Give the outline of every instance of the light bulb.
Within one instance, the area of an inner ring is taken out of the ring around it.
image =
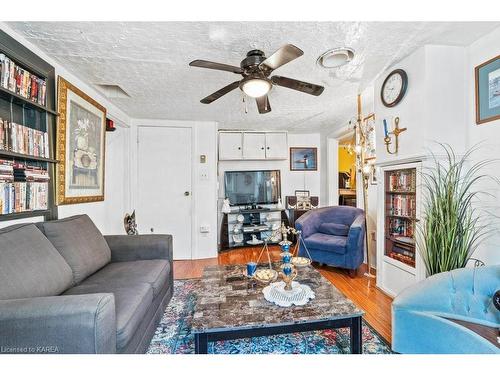
[[[251,79],[243,83],[241,88],[244,93],[249,96],[255,98],[260,97],[267,94],[271,88],[271,83],[267,80],[255,78],[256,79]]]

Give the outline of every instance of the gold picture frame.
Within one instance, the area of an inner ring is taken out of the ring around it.
[[[62,77],[58,75],[58,96],[57,101],[59,114],[57,128],[56,154],[58,162],[56,175],[57,203],[59,205],[104,201],[105,165],[106,109],[101,105],[82,91]]]

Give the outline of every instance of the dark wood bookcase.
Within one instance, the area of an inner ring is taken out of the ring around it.
[[[6,55],[19,66],[31,73],[46,80],[46,106],[36,103],[3,87],[0,87],[0,117],[9,121],[43,131],[48,132],[49,146],[49,157],[41,157],[21,154],[7,150],[0,150],[0,159],[27,162],[41,166],[48,171],[50,179],[48,189],[47,210],[26,211],[8,214],[0,214],[0,221],[42,216],[47,220],[57,219],[57,207],[55,203],[55,168],[57,162],[55,158],[56,126],[57,122],[55,68],[4,32],[0,29],[0,52]]]

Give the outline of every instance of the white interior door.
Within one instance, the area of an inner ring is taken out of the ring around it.
[[[191,167],[192,163],[191,134],[191,128],[153,127],[138,127],[138,201],[136,212],[139,234],[153,233],[160,234],[173,234],[173,253],[174,259],[192,259],[191,241],[192,223],[192,207],[191,188],[192,184]]]

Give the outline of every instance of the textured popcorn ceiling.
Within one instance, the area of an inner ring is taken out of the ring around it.
[[[158,118],[192,120],[216,120],[224,128],[281,129],[302,132],[320,130],[326,132],[343,124],[356,113],[356,95],[371,85],[380,73],[424,44],[468,45],[500,24],[496,23],[354,22],[313,23],[309,22],[167,22],[163,23],[137,22],[124,23],[104,22],[13,22],[10,26],[52,56],[81,79],[93,85],[106,84],[119,85],[130,97],[109,99],[133,118]],[[280,87],[274,87],[269,94],[272,112],[260,116],[252,100],[245,115],[241,90],[236,90],[209,105],[201,104],[200,99],[241,77],[233,73],[189,67],[188,63],[195,59],[205,59],[239,66],[247,51],[261,48],[268,56],[285,43],[295,44],[305,52],[303,56],[276,70],[276,74],[324,85],[326,90],[319,98]],[[325,70],[316,65],[316,58],[328,49],[343,46],[351,47],[357,52],[352,63],[337,70]],[[373,98],[365,98],[365,102],[372,102]]]

